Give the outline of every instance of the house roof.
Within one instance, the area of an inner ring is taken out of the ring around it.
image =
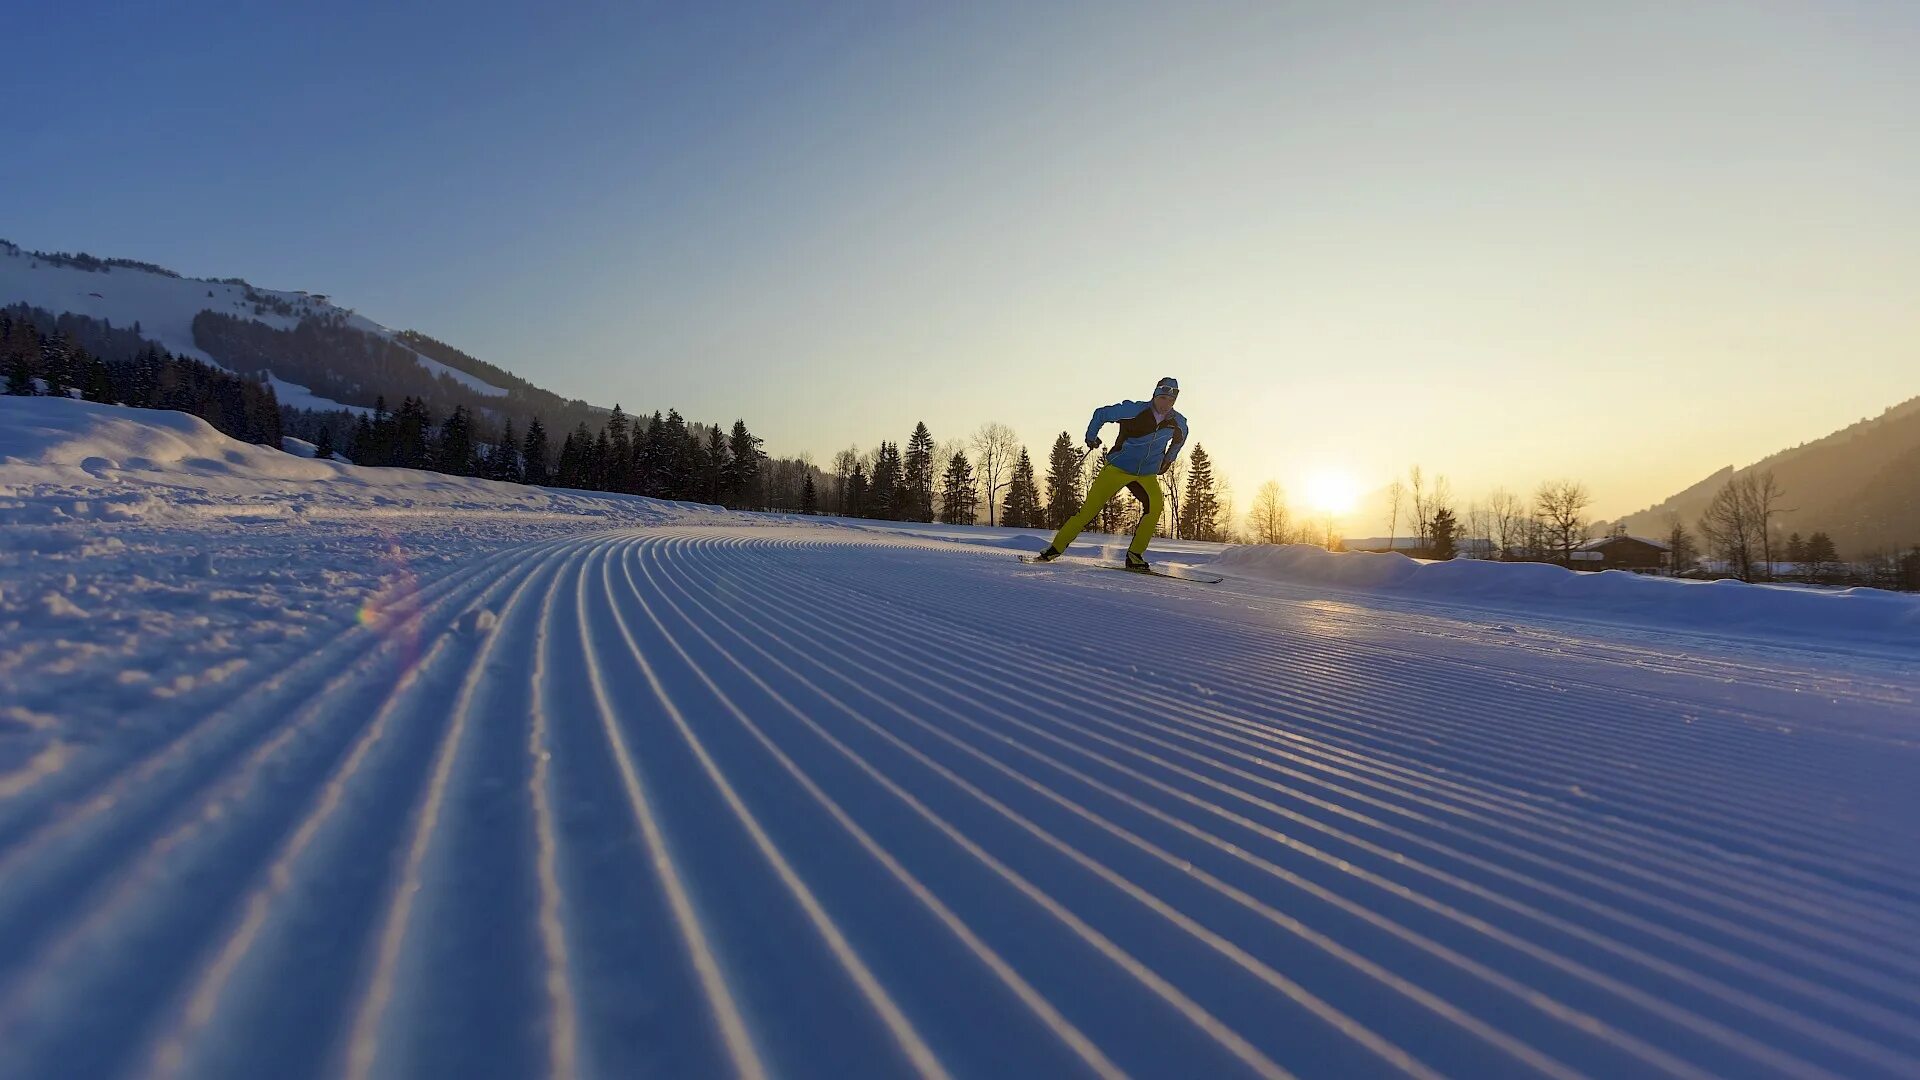
[[[1604,537],[1588,541],[1580,545],[1577,550],[1596,551],[1616,541],[1623,540],[1632,540],[1655,548],[1664,551],[1671,550],[1666,542],[1645,537],[1630,535]]]

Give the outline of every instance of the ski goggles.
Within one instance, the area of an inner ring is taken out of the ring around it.
[[[1156,386],[1153,396],[1157,397],[1162,396],[1166,396],[1172,398],[1177,398],[1180,392],[1177,384],[1164,382]]]

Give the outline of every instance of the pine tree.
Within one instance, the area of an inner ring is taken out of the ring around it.
[[[94,402],[109,403],[114,400],[114,392],[111,378],[106,364],[97,357],[87,356],[82,367],[82,393],[85,400]]]
[[[428,435],[431,428],[431,414],[423,401],[408,395],[394,418],[394,440],[391,464],[400,467],[420,469],[429,467]]]
[[[487,476],[492,479],[505,482],[522,482],[522,475],[518,459],[519,441],[510,416],[504,422],[501,436],[493,446],[489,455]]]
[[[676,410],[670,409],[661,427],[659,473],[658,485],[660,498],[684,500],[692,497],[697,478],[692,472],[692,448],[686,422]]]
[[[813,515],[818,512],[816,488],[812,474],[809,470],[804,479],[799,508],[801,513],[807,515]]]
[[[368,465],[380,465],[384,463],[378,449],[374,425],[365,413],[359,415],[355,423],[353,440],[351,444],[351,454],[355,464]]]
[[[762,440],[752,435],[742,419],[737,419],[733,426],[728,442],[727,482],[730,506],[754,508],[763,505],[759,495],[761,462],[766,458],[760,447]]]
[[[584,490],[588,488],[589,459],[591,454],[593,438],[584,421],[579,421],[574,431],[566,435],[559,457],[555,485],[564,488]]]
[[[1014,467],[1002,513],[1002,525],[1013,528],[1044,528],[1045,514],[1041,506],[1033,466],[1028,453],[1023,447]]]
[[[14,352],[9,361],[7,394],[11,396],[35,396],[33,369],[29,354],[25,350]]]
[[[321,426],[316,438],[314,458],[321,460],[330,460],[334,457],[335,451],[331,425]]]
[[[954,453],[942,478],[940,521],[947,524],[974,524],[978,512],[979,494],[972,466],[964,454]]]
[[[612,410],[604,429],[608,444],[608,450],[603,466],[602,485],[605,491],[626,492],[632,490],[631,466],[633,458],[629,420],[617,402]]]
[[[1219,509],[1210,460],[1203,447],[1196,446],[1181,497],[1181,512],[1180,533],[1184,538],[1203,541],[1218,541],[1218,525]]]
[[[1669,547],[1671,572],[1677,574],[1693,569],[1697,561],[1698,551],[1695,541],[1682,522],[1675,520],[1670,531],[1667,543]]]
[[[540,418],[536,415],[529,424],[522,449],[524,464],[523,481],[530,485],[547,485],[551,479],[548,466],[548,440],[546,431]]]
[[[727,483],[730,465],[728,448],[725,436],[717,424],[708,427],[702,458],[704,468],[703,475],[704,502],[715,505],[731,505],[731,499]]]
[[[47,396],[68,397],[64,353],[54,341],[47,341],[42,346],[39,367]]]
[[[924,422],[919,422],[911,436],[903,462],[902,478],[905,492],[903,520],[929,522],[933,520],[934,502],[934,465],[933,460],[934,442]]]
[[[1791,534],[1787,542],[1784,554],[1785,560],[1795,568],[1795,573],[1803,580],[1810,580],[1806,567],[1806,545],[1800,534],[1796,531]]]
[[[1452,508],[1443,506],[1436,511],[1428,525],[1428,543],[1426,555],[1429,559],[1443,561],[1453,559],[1457,553],[1456,537],[1458,526],[1456,517]]]
[[[896,444],[882,442],[876,452],[868,492],[866,516],[882,520],[896,520],[900,518],[902,489],[902,473],[899,453]]]
[[[1063,430],[1058,436],[1050,451],[1045,516],[1045,528],[1058,529],[1079,510],[1083,495],[1080,480],[1080,455],[1075,451],[1069,434]]]
[[[1839,567],[1839,559],[1836,547],[1830,535],[1823,531],[1816,531],[1809,536],[1806,543],[1805,560],[1807,579],[1815,583],[1827,583],[1834,578]]]
[[[453,475],[470,476],[475,474],[475,453],[470,416],[464,406],[457,406],[442,426],[432,457],[432,466],[441,472]]]
[[[856,463],[847,481],[843,495],[843,516],[859,518],[867,516],[868,492],[868,483],[864,463]]]
[[[656,410],[647,423],[636,450],[638,461],[635,469],[639,493],[652,497],[665,497],[665,483],[668,455],[665,445],[666,423],[660,412]]]
[[[586,470],[586,487],[591,490],[604,491],[609,490],[607,485],[608,467],[611,455],[610,439],[604,426],[594,438],[587,451]]]

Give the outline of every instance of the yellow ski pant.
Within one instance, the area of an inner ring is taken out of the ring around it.
[[[1052,542],[1053,549],[1063,552],[1111,499],[1129,484],[1137,482],[1146,493],[1147,505],[1129,547],[1132,552],[1143,557],[1163,509],[1163,492],[1157,476],[1131,474],[1107,463],[1096,476],[1090,488],[1083,506],[1076,515],[1062,526]]]

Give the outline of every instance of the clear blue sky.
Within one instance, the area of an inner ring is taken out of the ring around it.
[[[324,292],[388,325],[422,329],[564,393],[724,421],[744,414],[784,454],[901,438],[922,418],[944,439],[991,419],[1009,422],[1036,451],[1098,404],[1145,393],[1162,373],[1184,380],[1184,407],[1245,501],[1270,476],[1297,490],[1328,469],[1371,487],[1415,460],[1472,494],[1563,475],[1586,477],[1607,514],[1637,509],[1716,469],[1822,433],[1920,391],[1920,4],[1862,3],[993,5],[249,4],[68,2],[8,13],[8,152],[0,157],[0,235],[27,245],[153,260],[184,272]]]

